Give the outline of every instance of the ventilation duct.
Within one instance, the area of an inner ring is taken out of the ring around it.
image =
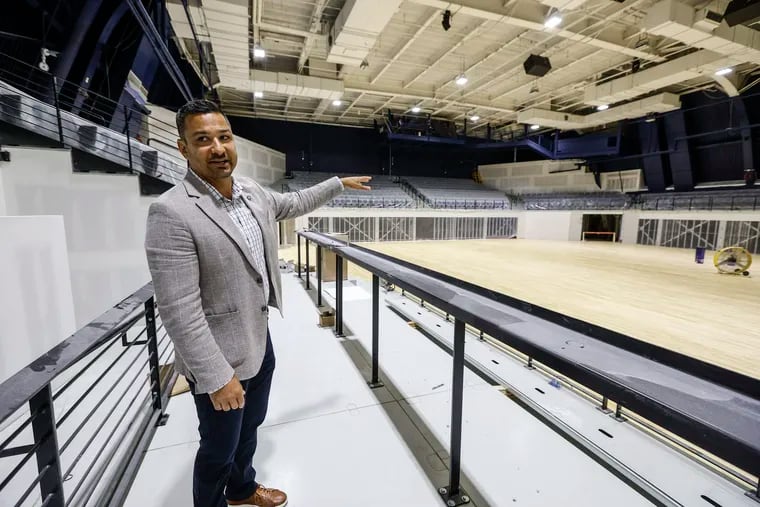
[[[760,65],[760,38],[757,31],[745,26],[730,27],[727,23],[720,23],[711,30],[710,27],[715,25],[717,14],[704,10],[697,11],[692,7],[673,0],[665,0],[650,8],[642,23],[642,28],[649,33],[674,39],[689,45],[705,49],[734,58],[742,62],[751,62]]]
[[[402,0],[347,0],[330,31],[327,61],[333,63],[360,66],[374,46],[381,33],[401,4]]]
[[[669,93],[664,93],[587,115],[579,115],[534,108],[519,112],[517,122],[525,124],[533,124],[563,130],[579,130],[612,123],[622,120],[642,117],[654,113],[662,113],[675,110],[680,108],[680,99],[678,95]]]
[[[648,94],[665,87],[671,86],[692,79],[707,76],[713,77],[715,71],[724,67],[730,67],[738,63],[721,54],[709,51],[699,51],[650,68],[598,85],[587,86],[584,92],[584,102],[591,105],[611,104],[632,99],[639,96]]]
[[[588,0],[540,0],[540,3],[544,5],[565,11],[574,10],[579,8],[585,4]]]
[[[251,70],[249,79],[231,78],[220,84],[251,93],[256,91],[322,99],[338,99],[344,94],[344,86],[342,81],[298,74]]]

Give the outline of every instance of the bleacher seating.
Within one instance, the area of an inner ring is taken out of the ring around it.
[[[414,189],[424,200],[427,205],[434,208],[455,209],[512,209],[512,204],[509,198],[501,191],[489,188],[472,180],[456,178],[420,177],[403,177],[403,181]]]
[[[695,192],[681,192],[642,194],[637,197],[642,210],[760,210],[760,190],[738,188],[731,190],[726,190]]]
[[[529,210],[615,210],[630,209],[632,200],[625,194],[617,192],[588,192],[586,193],[549,193],[523,194],[519,196],[519,200],[522,201],[524,209]]]
[[[358,208],[371,207],[394,208],[410,208],[417,207],[417,201],[401,188],[398,178],[381,175],[373,175],[372,180],[369,184],[372,189],[371,193],[358,190],[347,189],[332,200],[326,205],[332,207],[343,207]],[[304,189],[333,176],[333,174],[313,172],[293,172],[293,178],[278,182],[285,186],[286,190],[293,191]],[[340,177],[349,175],[336,174]]]

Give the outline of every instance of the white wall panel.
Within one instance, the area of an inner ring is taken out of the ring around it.
[[[140,197],[137,176],[93,173],[73,173],[69,150],[7,148],[11,153],[11,163],[1,163],[2,192],[6,202],[6,214],[20,216],[61,215],[64,223],[77,329],[82,326],[149,281],[149,276],[144,251],[145,224],[148,205],[154,198]]]
[[[63,218],[59,216],[45,216],[23,217],[1,216],[0,221],[0,278],[0,377],[0,383],[62,341],[76,330],[73,299]]]

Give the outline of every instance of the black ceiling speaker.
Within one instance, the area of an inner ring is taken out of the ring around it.
[[[537,55],[531,54],[523,64],[526,74],[539,77],[544,76],[551,68],[550,62],[548,58]]]
[[[749,25],[760,20],[760,0],[732,0],[728,5],[723,16],[726,22],[730,26],[741,24]]]
[[[445,31],[448,31],[451,27],[451,11],[446,9],[443,13],[442,18],[442,26]]]

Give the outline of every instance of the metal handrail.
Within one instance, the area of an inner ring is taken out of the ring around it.
[[[166,423],[165,409],[176,374],[168,364],[162,377],[160,362],[167,362],[172,353],[171,342],[160,324],[155,307],[153,287],[150,282],[18,372],[0,385],[0,430],[11,433],[0,444],[0,460],[21,456],[9,474],[0,481],[0,493],[5,499],[20,493],[15,505],[22,505],[37,488],[43,505],[62,507],[72,504],[85,504],[97,492],[97,505],[109,505],[124,498],[136,473],[135,460],[141,458],[157,426]],[[65,403],[61,395],[82,384],[82,388],[73,395],[78,397],[64,414],[57,416],[55,405]],[[39,474],[27,483],[22,483],[18,472],[35,456]],[[84,471],[76,472],[80,462],[97,445],[99,449]],[[106,392],[96,399],[91,396],[108,376],[110,383]],[[79,369],[54,392],[54,384],[65,372]],[[17,443],[30,425],[33,431],[33,443]],[[107,472],[114,478],[105,489],[98,487]],[[96,407],[85,412],[83,403],[87,398]],[[58,434],[63,429],[68,438],[59,444]],[[75,474],[79,479],[74,485],[64,480]],[[30,416],[23,415],[22,408],[28,404]],[[119,344],[124,348],[120,353],[114,347]],[[113,459],[118,450],[122,451],[119,459]],[[122,403],[131,393],[131,400],[126,404]],[[130,340],[126,339],[130,333],[136,335]]]
[[[578,361],[532,338],[526,330],[508,330],[503,318],[511,314],[497,308],[501,307],[517,309],[545,322],[590,337],[597,342],[620,350],[629,356],[636,356],[643,365],[654,365],[690,376],[709,392],[722,392],[726,388],[748,398],[760,401],[760,380],[611,331],[414,264],[312,231],[299,231],[298,236],[298,277],[302,278],[301,261],[301,238],[306,239],[307,265],[310,241],[319,249],[326,249],[335,255],[336,284],[335,289],[335,334],[343,337],[342,271],[344,260],[351,262],[372,273],[372,371],[371,386],[383,385],[379,376],[378,283],[380,278],[418,297],[423,305],[430,303],[454,318],[452,406],[449,483],[439,491],[447,505],[458,505],[467,501],[460,486],[460,460],[465,329],[466,323],[527,356],[529,365],[536,360],[602,396],[602,408],[607,409],[608,399],[616,400],[616,415],[621,416],[623,408],[638,415],[747,473],[734,476],[749,485],[758,480],[760,447],[746,438],[752,431],[740,433],[714,425],[715,420],[704,420],[698,412],[689,412],[688,401],[680,405],[658,396],[658,392],[626,381],[624,374],[616,376],[590,362]],[[755,483],[755,489],[747,495],[760,501],[760,484]],[[732,403],[736,413],[741,413],[743,400]],[[316,279],[320,282],[322,265],[318,261]],[[308,270],[305,274],[307,291],[310,287]]]
[[[0,53],[0,111],[5,121],[57,141],[60,145],[80,149],[125,167],[131,172],[141,172],[169,183],[175,183],[184,176],[185,165],[177,154],[149,147],[152,136],[176,138],[176,126],[150,116],[150,111],[126,106],[109,98],[82,88],[75,84],[58,78],[10,55]],[[10,69],[14,66],[23,70],[15,72]]]

